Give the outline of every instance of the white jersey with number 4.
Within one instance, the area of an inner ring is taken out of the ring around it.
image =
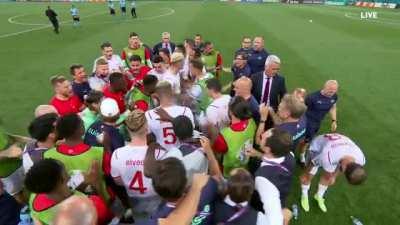
[[[315,157],[311,160],[315,166],[320,166],[326,171],[331,173],[335,172],[336,169],[339,164],[341,159],[346,156],[350,156],[354,158],[356,163],[363,166],[366,162],[365,157],[363,153],[359,147],[351,140],[347,137],[343,135],[335,133],[317,136],[311,143],[310,146],[310,150]]]
[[[177,147],[177,138],[174,133],[172,123],[168,122],[160,121],[158,114],[154,113],[157,108],[150,110],[145,113],[148,123],[149,127],[149,131],[155,135],[158,143],[166,149],[168,150],[174,147]],[[178,116],[182,115],[186,116],[191,120],[194,128],[194,124],[193,113],[189,108],[175,105],[169,107],[163,108],[172,118],[176,118]]]
[[[121,178],[126,189],[127,193],[130,197],[141,198],[153,197],[157,195],[153,188],[151,179],[144,176],[144,160],[147,152],[148,146],[130,146],[129,144],[125,146],[117,149],[113,153],[111,159],[111,176],[115,178],[119,177]],[[160,159],[165,155],[165,151],[156,150],[155,155],[155,159]]]

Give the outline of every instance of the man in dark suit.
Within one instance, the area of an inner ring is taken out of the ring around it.
[[[252,94],[260,104],[265,103],[276,111],[281,100],[286,93],[286,88],[285,81],[284,77],[279,75],[278,73],[280,69],[280,59],[275,55],[271,55],[267,57],[265,64],[265,70],[261,72],[253,74],[251,78],[253,85],[252,90]]]
[[[174,52],[175,48],[176,45],[174,43],[170,42],[170,33],[168,32],[163,32],[161,36],[162,36],[162,41],[154,46],[153,49],[153,55],[158,55],[161,48],[165,48],[169,50],[170,54],[170,55]]]

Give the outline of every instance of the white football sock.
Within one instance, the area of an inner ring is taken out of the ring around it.
[[[329,187],[321,184],[319,184],[318,187],[317,195],[322,198],[323,198],[323,197],[325,193],[328,188]]]
[[[303,163],[305,163],[306,159],[305,161],[305,153],[300,153],[299,157],[300,155],[300,161]]]
[[[310,184],[308,185],[303,185],[302,183],[301,187],[302,191],[302,196],[308,197],[308,192],[310,188]]]

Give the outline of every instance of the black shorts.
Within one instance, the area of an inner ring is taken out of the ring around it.
[[[115,15],[115,10],[111,8],[110,9],[110,13],[111,15]]]
[[[80,17],[76,16],[77,17],[73,17],[73,21],[78,21],[79,22],[80,21]]]
[[[307,120],[306,124],[306,128],[305,141],[306,143],[310,143],[311,141],[318,132],[320,128],[321,124],[320,122],[315,122],[308,120]]]
[[[126,7],[121,7],[121,10],[124,14],[126,11]]]

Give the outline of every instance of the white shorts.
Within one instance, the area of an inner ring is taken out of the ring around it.
[[[24,170],[22,166],[15,171],[9,176],[4,178],[1,178],[1,182],[3,183],[3,187],[6,192],[11,195],[15,195],[19,193],[23,189],[24,175]]]

